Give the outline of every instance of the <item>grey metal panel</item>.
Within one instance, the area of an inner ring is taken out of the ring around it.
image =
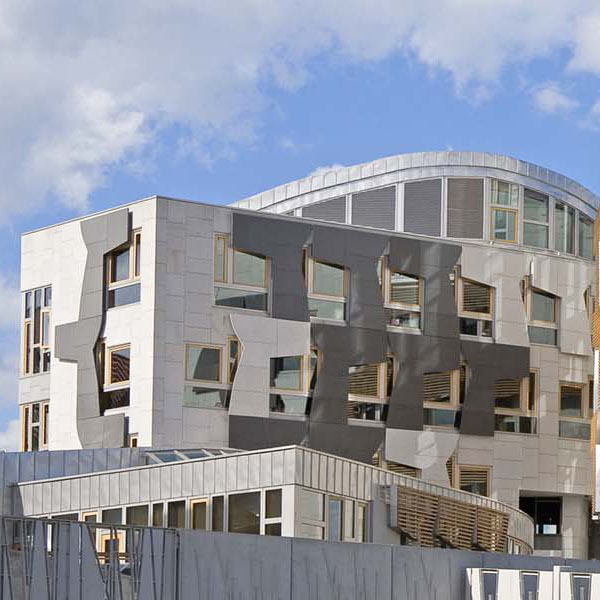
[[[302,209],[302,216],[309,218],[340,223],[346,223],[346,196],[341,197],[305,206]]]
[[[140,498],[140,470],[132,470],[129,475],[129,500],[131,503],[135,503],[139,502]]]
[[[126,471],[119,474],[119,504],[128,504],[132,502],[130,494],[130,487],[129,483],[130,479],[130,471]]]
[[[412,233],[421,234],[439,237],[441,232],[441,179],[432,179],[421,181],[404,183],[404,231]]]
[[[260,454],[260,474],[259,487],[267,487],[271,485],[272,478],[271,477],[271,453]]]
[[[233,458],[229,458],[225,460],[226,480],[226,489],[228,490],[237,489],[237,479],[238,463],[237,456]]]
[[[48,557],[48,553],[45,548],[47,539],[44,522],[34,522],[33,545],[30,569],[31,580],[30,581],[29,597],[36,600],[50,600],[49,572]]]
[[[383,300],[377,278],[377,264],[387,244],[388,237],[380,234],[327,227],[319,225],[313,227],[313,238],[311,248],[312,256],[317,259],[347,267],[350,271],[350,278],[348,298],[348,324],[353,327],[382,329],[384,324]]]
[[[323,598],[356,598],[377,600],[392,599],[392,575],[391,570],[392,546],[378,546],[370,544],[326,544],[295,538],[292,542],[292,592],[291,597],[295,600],[315,600]],[[424,595],[421,600],[426,600]],[[399,595],[398,600],[403,596]]]
[[[483,239],[483,179],[450,178],[448,182],[447,215],[447,237]]]
[[[50,453],[50,470],[49,477],[58,477],[64,475],[64,451],[58,451]]]
[[[120,503],[120,473],[112,473],[104,477],[104,478],[109,488],[109,499],[108,501],[110,505],[116,505]]]
[[[310,422],[310,447],[319,450],[366,463],[370,463],[373,455],[383,440],[385,428],[380,428],[320,422]]]
[[[306,438],[308,431],[308,423],[304,421],[274,418],[264,418],[229,415],[229,442],[231,447],[252,450],[294,444],[301,444]]]
[[[352,224],[379,228],[395,230],[396,216],[396,186],[376,189],[358,193],[352,195]]]
[[[155,498],[151,495],[150,486],[150,474],[149,470],[142,469],[140,472],[140,484],[139,501],[149,501]]]
[[[160,498],[164,500],[169,499],[173,497],[171,493],[172,486],[171,485],[171,469],[167,467],[162,467],[157,469],[160,477]]]
[[[215,492],[218,493],[226,491],[226,476],[225,461],[219,460],[215,460]]]
[[[295,479],[295,468],[296,456],[297,450],[295,449],[284,450],[283,479],[282,483],[286,485],[294,483]]]
[[[105,499],[103,504],[101,503],[100,482],[101,476],[93,476],[89,478],[90,488],[90,507],[105,505],[106,501]]]
[[[82,221],[80,226],[87,253],[80,304],[78,321],[57,326],[55,330],[55,355],[58,359],[77,363],[77,424],[80,441],[84,447],[99,447],[122,446],[124,439],[124,414],[100,416],[99,390],[98,377],[95,364],[94,349],[103,326],[103,273],[104,255],[128,241],[129,227],[128,209],[123,209]]]
[[[101,475],[96,478],[98,482],[99,492],[99,506],[105,507],[111,505],[110,475]]]
[[[182,494],[182,465],[176,464],[165,470],[170,471],[171,475],[171,497],[180,497]]]
[[[456,339],[402,333],[388,333],[389,345],[394,356],[399,360],[401,365],[397,372],[389,402],[387,421],[387,427],[411,430],[423,430],[423,377],[424,373],[444,372],[459,368],[460,364],[460,343],[457,335]]]
[[[33,479],[44,479],[49,476],[50,464],[50,456],[51,452],[41,452],[36,454],[36,458],[35,462],[34,475]]]
[[[473,435],[494,436],[494,384],[496,380],[505,378],[514,379],[529,377],[529,348],[525,347],[461,340],[461,350],[469,368],[469,373],[466,385],[466,391],[461,420],[460,433]]]
[[[204,462],[204,494],[212,494],[215,490],[215,472],[216,460],[212,460]]]
[[[160,469],[154,468],[149,471],[149,483],[150,499],[154,501],[162,499],[161,490],[161,476]]]
[[[192,472],[193,464],[182,464],[181,467],[181,496],[188,496],[192,495]]]
[[[271,315],[275,318],[302,321],[308,321],[309,317],[305,283],[302,269],[304,248],[310,233],[309,224],[270,219],[259,216],[233,212],[232,242],[235,247],[267,256],[271,258]]]

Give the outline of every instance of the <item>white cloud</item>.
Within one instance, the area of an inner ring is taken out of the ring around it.
[[[334,171],[345,168],[345,166],[341,164],[336,163],[331,165],[318,167],[314,170],[308,175],[309,177],[318,175],[322,175],[329,172]]]
[[[0,219],[7,219],[14,211],[35,211],[41,202],[58,201],[74,210],[85,210],[90,193],[106,183],[114,168],[142,172],[163,128],[176,125],[179,138],[171,151],[189,153],[208,164],[222,156],[230,156],[240,144],[254,144],[260,135],[261,114],[273,108],[269,92],[273,86],[293,91],[310,79],[313,60],[326,54],[337,66],[347,62],[370,62],[382,60],[396,53],[429,67],[432,73],[449,72],[460,94],[476,102],[485,101],[495,90],[506,67],[554,55],[563,50],[571,53],[570,69],[600,74],[597,0],[502,0],[408,0],[402,3],[391,0],[358,0],[304,1],[235,0],[231,2],[188,0],[154,3],[139,0],[87,3],[74,0],[0,2],[0,182]]]
[[[20,450],[21,440],[21,428],[19,419],[7,421],[5,430],[0,432],[0,450],[12,451],[16,451]]]
[[[566,94],[557,82],[549,81],[535,88],[532,92],[532,96],[534,104],[540,111],[551,114],[558,113],[569,112],[574,110],[579,106],[579,102]]]
[[[585,118],[581,120],[580,125],[582,128],[594,131],[600,131],[600,99],[592,107],[589,111]]]

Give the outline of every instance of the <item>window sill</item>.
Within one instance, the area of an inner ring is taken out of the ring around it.
[[[494,343],[494,338],[480,336],[464,334],[458,334],[460,335],[460,339],[476,341],[486,343]]]
[[[120,305],[106,308],[106,311],[114,311],[120,309],[128,308],[134,306],[140,305],[142,300],[138,300],[138,301]]]
[[[213,303],[213,308],[229,311],[227,312],[238,312],[242,314],[258,314],[264,316],[269,316],[271,311],[266,311],[255,309],[248,308],[232,307],[214,304]]]
[[[385,427],[385,421],[368,420],[364,419],[358,419],[348,418],[348,424],[370,427],[374,427],[378,428]]]
[[[423,335],[421,328],[413,328],[407,327],[397,326],[386,324],[386,328],[392,332],[412,334],[413,335]]]
[[[333,325],[343,327],[348,325],[347,321],[345,320],[330,319],[321,317],[310,317],[310,322]]]
[[[119,414],[123,414],[127,415],[127,414],[129,410],[130,406],[124,406],[126,407],[121,407],[109,409],[106,409],[103,414],[103,416],[106,416]]]
[[[49,371],[38,373],[25,374],[21,375],[19,379],[22,380],[40,377],[43,376],[49,376],[51,373],[50,369]]]
[[[269,412],[269,417],[271,418],[288,420],[303,421],[307,421],[309,416],[302,414],[294,413],[274,412]]]

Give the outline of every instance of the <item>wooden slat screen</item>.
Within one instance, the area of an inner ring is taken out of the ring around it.
[[[386,469],[394,473],[405,475],[416,478],[420,478],[420,469],[414,467],[391,461],[386,461]]]
[[[501,512],[448,498],[440,497],[402,486],[398,486],[398,498],[397,529],[407,535],[411,543],[427,547],[438,547],[448,543],[459,549],[472,550],[475,544],[487,551],[496,552],[505,552],[507,547],[509,516]]]
[[[424,396],[424,401],[435,402],[449,402],[451,395],[451,376],[449,372],[444,373],[428,373],[423,376]]]
[[[463,291],[463,310],[470,312],[490,314],[491,310],[491,287],[486,285],[473,282],[464,279],[462,283]]]
[[[459,472],[459,488],[462,490],[481,494],[487,496],[489,492],[488,487],[488,471],[487,469],[472,467],[460,467]]]
[[[404,274],[395,272],[390,272],[390,302],[395,303],[417,306],[419,305],[419,278]]]
[[[349,371],[348,386],[348,393],[356,395],[378,397],[378,378],[379,364],[373,365],[362,365],[350,367]]]
[[[513,409],[518,410],[521,406],[521,379],[500,379],[495,381],[494,386],[494,390],[495,406],[499,408]]]

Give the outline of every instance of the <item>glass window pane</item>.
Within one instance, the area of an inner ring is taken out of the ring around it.
[[[288,357],[276,357],[270,359],[270,386],[274,388],[294,390],[302,390],[302,369],[303,361],[301,356],[290,356]]]
[[[102,517],[101,522],[107,524],[123,524],[122,519],[122,508],[116,508],[114,509],[108,509],[102,511]]]
[[[359,503],[357,509],[357,542],[366,542],[367,515],[367,509],[366,505]]]
[[[465,468],[461,467],[459,474],[459,488],[464,491],[486,496],[488,495],[488,475],[487,470],[483,469],[469,468]]]
[[[378,397],[378,381],[379,365],[375,364],[373,365],[365,365],[353,366],[349,368],[348,387],[348,393],[354,395]]]
[[[37,451],[39,450],[40,442],[39,429],[39,425],[33,425],[31,428],[31,436],[32,440],[31,449],[33,451]]]
[[[163,527],[163,503],[157,503],[152,505],[152,527]]]
[[[528,401],[528,411],[534,411],[536,406],[536,396],[537,392],[536,381],[536,372],[530,372],[529,378]]]
[[[129,507],[126,510],[126,523],[130,525],[141,526],[148,527],[148,505],[141,505],[143,506]]]
[[[588,575],[573,575],[573,600],[590,600],[591,588],[591,577]]]
[[[130,248],[128,247],[120,251],[115,252],[110,256],[111,266],[110,270],[111,276],[110,282],[112,283],[129,279],[130,275]]]
[[[270,536],[281,536],[281,523],[271,523],[265,525],[265,535]]]
[[[109,290],[108,295],[108,308],[112,308],[126,305],[136,303],[140,301],[141,285],[138,283],[128,286],[121,287],[113,290]]]
[[[496,408],[500,408],[518,410],[521,408],[521,380],[517,379],[501,379],[494,382],[494,390],[495,404]]]
[[[577,417],[583,417],[582,406],[582,388],[571,386],[561,385],[560,390],[560,413],[562,416]]]
[[[343,535],[345,540],[349,539],[353,539],[355,534],[355,509],[355,504],[353,500],[345,499],[343,511],[344,525]]]
[[[251,492],[253,493],[236,494],[232,494],[228,496],[229,508],[228,531],[236,533],[260,534],[260,492]]]
[[[267,304],[268,294],[264,292],[252,292],[229,288],[215,287],[215,305],[234,308],[240,308],[252,310],[267,311]]]
[[[460,328],[460,334],[464,335],[477,336],[478,334],[478,326],[479,322],[477,319],[467,318],[461,317],[459,322]]]
[[[490,337],[490,339],[493,335],[493,323],[492,321],[482,320],[481,322],[480,320],[481,331],[481,335],[484,337]]]
[[[238,250],[234,250],[233,255],[233,282],[237,284],[266,288],[266,259],[261,257]]]
[[[537,573],[521,573],[521,587],[522,593],[521,600],[538,600],[538,577],[539,577]]]
[[[238,340],[229,340],[229,362],[228,379],[229,383],[233,383],[238,366],[239,358],[239,354],[240,348]]]
[[[309,390],[312,391],[314,390],[316,383],[318,367],[318,361],[319,359],[318,354],[318,350],[312,348],[310,354],[310,379]]]
[[[329,512],[328,535],[328,541],[342,541],[342,503],[341,499],[329,498]]]
[[[516,217],[517,213],[514,211],[495,209],[493,211],[493,238],[497,240],[516,241]]]
[[[44,288],[44,306],[47,307],[51,307],[52,303],[52,289],[49,285],[49,287]]]
[[[574,252],[575,215],[574,209],[564,204],[556,202],[555,207],[555,249],[559,251],[570,253]]]
[[[403,274],[402,273],[390,272],[390,302],[411,305],[419,305],[420,300],[419,287],[419,278]]]
[[[367,403],[348,401],[348,418],[351,419],[367,420],[372,421],[385,421],[387,417],[388,404],[371,403]]]
[[[492,182],[492,203],[507,206],[517,206],[518,202],[518,186],[510,183],[494,179]]]
[[[594,257],[593,244],[593,222],[580,214],[579,219],[579,256],[590,259]]]
[[[168,505],[167,515],[168,527],[179,528],[185,528],[185,501],[179,501],[169,502]]]
[[[191,527],[198,530],[207,530],[207,502],[196,502],[192,504]]]
[[[275,489],[273,490],[267,490],[265,499],[266,509],[265,507],[266,513],[265,518],[277,518],[282,516],[282,489]]]
[[[523,244],[543,248],[548,248],[548,227],[545,225],[541,225],[532,223],[524,222],[523,227]]]
[[[49,312],[43,312],[42,315],[42,346],[48,346],[50,342],[50,316]]]
[[[548,197],[532,190],[525,189],[524,194],[524,219],[546,223],[548,222]]]
[[[212,531],[223,531],[224,525],[224,496],[216,496],[212,498]]]
[[[141,233],[137,233],[135,237],[135,269],[134,274],[136,277],[140,275],[141,265]]]
[[[327,301],[310,298],[308,299],[309,307],[309,313],[311,317],[315,317],[327,319],[339,320],[343,321],[345,318],[345,302]]]
[[[27,292],[25,295],[25,317],[26,319],[31,318],[32,314],[32,292]]]
[[[309,415],[311,403],[309,398],[303,396],[299,396],[279,394],[272,394],[269,396],[270,408],[270,412],[303,415]]]
[[[394,327],[405,327],[413,329],[420,329],[420,313],[410,311],[386,308],[385,311],[387,324]]]
[[[532,291],[531,297],[532,301],[531,312],[531,319],[535,321],[555,322],[556,317],[555,312],[555,297],[551,295],[542,293],[540,292]]]
[[[41,302],[42,298],[40,289],[34,291],[34,343],[39,343],[41,335]]]
[[[344,275],[345,271],[343,267],[333,265],[313,260],[313,293],[319,294],[339,296],[343,297],[345,295],[344,284]]]
[[[557,330],[548,328],[540,327],[529,326],[528,329],[530,342],[539,344],[552,345],[557,345]]]
[[[110,363],[109,384],[117,383],[129,381],[130,375],[130,347],[126,347],[120,349],[110,350],[110,356],[111,358]]]
[[[497,596],[498,578],[498,572],[493,572],[487,571],[482,573],[482,577],[483,597],[487,600],[498,600]]]
[[[590,439],[590,424],[586,422],[581,422],[567,421],[559,420],[559,436],[565,438],[588,440]]]
[[[324,521],[324,496],[322,493],[314,492],[303,488],[301,496],[301,505],[300,514],[301,518],[316,521]]]
[[[222,237],[217,237],[215,240],[215,249],[214,272],[214,277],[215,281],[224,282],[227,280],[226,265],[226,251],[227,253],[226,239]]]
[[[113,390],[101,393],[101,408],[102,412],[109,409],[118,408],[129,406],[130,402],[130,391],[128,387],[123,389]]]
[[[221,353],[220,349],[188,345],[186,348],[186,380],[192,380],[209,381],[220,382],[220,357]]]
[[[189,408],[195,408],[224,409],[229,406],[230,394],[229,390],[207,388],[196,386],[185,386],[184,391],[183,406]]]
[[[424,410],[424,424],[429,426],[444,427],[459,427],[459,418],[460,412],[453,410],[449,410],[426,408]]]

